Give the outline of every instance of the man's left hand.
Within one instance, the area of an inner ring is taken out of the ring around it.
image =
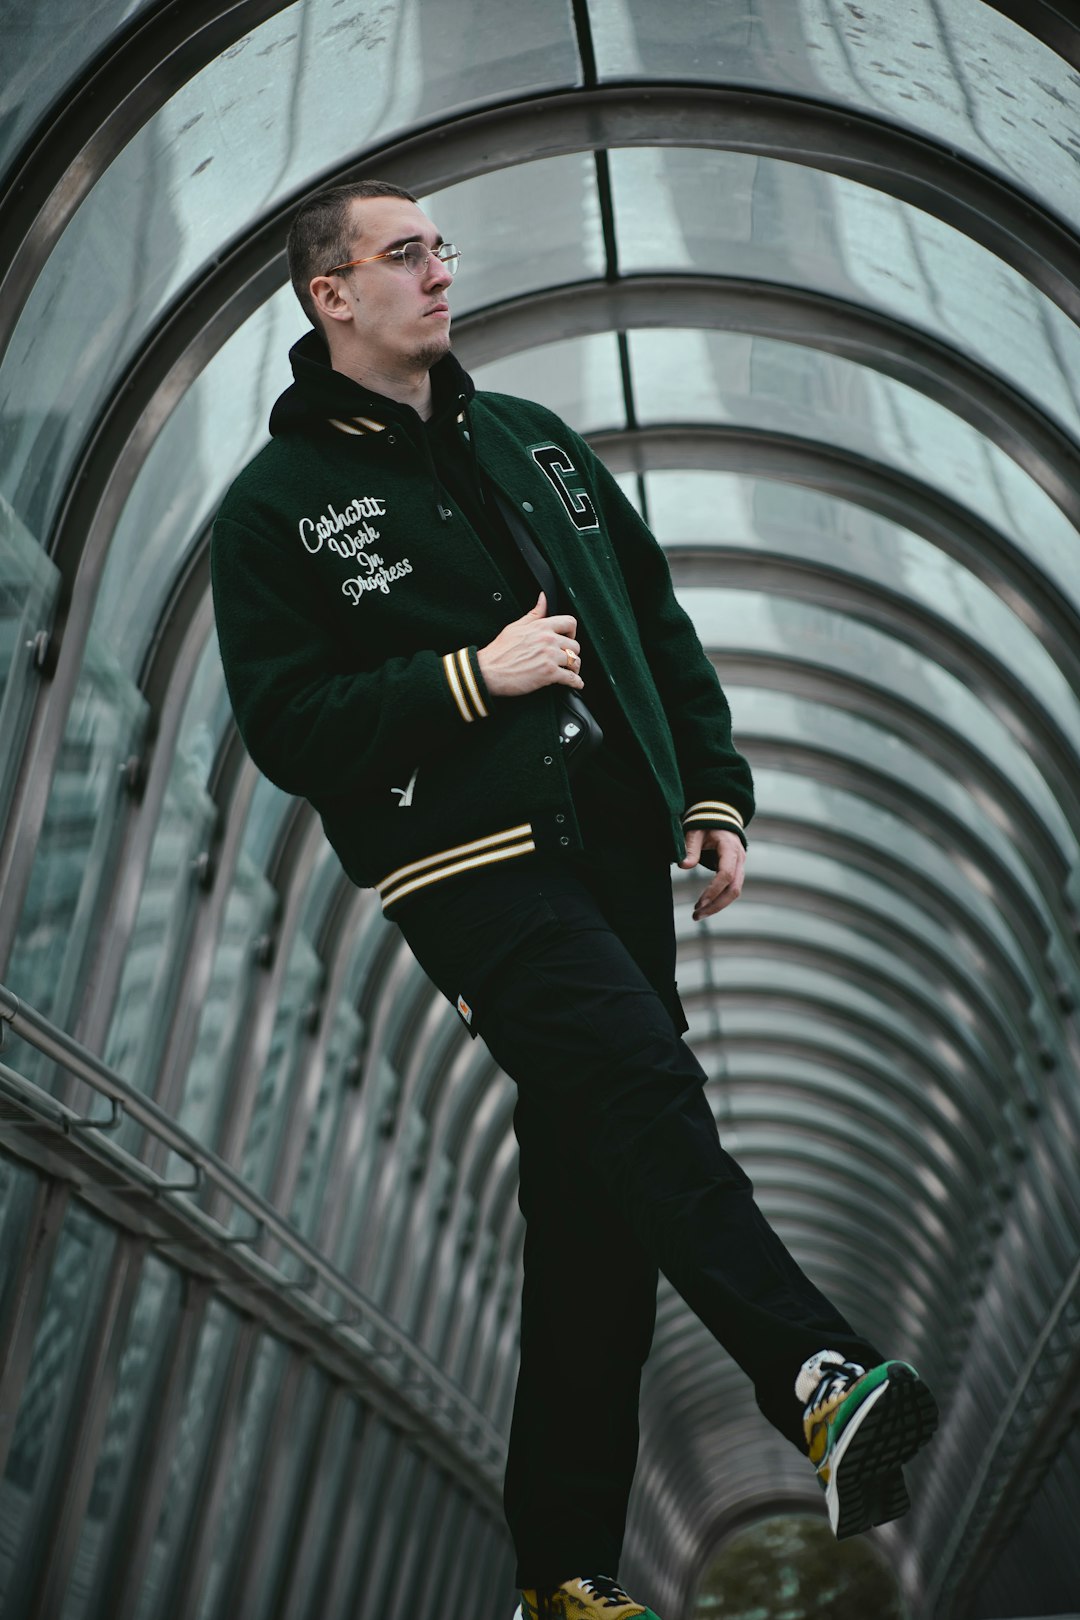
[[[692,914],[695,921],[718,912],[739,898],[743,885],[746,850],[736,833],[721,829],[692,828],[686,832],[686,855],[679,865],[681,869],[691,869],[699,864],[703,849],[715,849],[718,857],[718,870],[697,902]]]

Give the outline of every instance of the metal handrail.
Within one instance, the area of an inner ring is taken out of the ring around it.
[[[238,1248],[250,1247],[266,1233],[303,1264],[300,1279],[289,1278],[254,1252],[245,1261],[260,1287],[276,1293],[292,1307],[305,1307],[321,1331],[332,1337],[335,1347],[360,1352],[366,1367],[401,1356],[402,1369],[380,1366],[377,1377],[414,1411],[418,1421],[457,1443],[488,1485],[498,1485],[506,1441],[487,1416],[406,1333],[221,1159],[96,1056],[0,984],[0,1046],[5,1026],[110,1102],[109,1116],[83,1118],[5,1064],[0,1062],[0,1089],[14,1097],[44,1124],[81,1142],[89,1159],[103,1162],[120,1178],[109,1185],[154,1196],[215,1247],[234,1258]],[[126,1115],[192,1167],[192,1179],[169,1183],[135,1156],[100,1133],[113,1131]],[[236,1235],[186,1197],[207,1182],[254,1219],[253,1231]],[[309,1292],[319,1281],[345,1302],[346,1310],[336,1317]],[[380,1346],[365,1344],[356,1330],[359,1324]],[[427,1391],[431,1410],[416,1399],[419,1388]]]

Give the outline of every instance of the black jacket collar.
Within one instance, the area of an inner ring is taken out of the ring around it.
[[[294,381],[277,400],[270,415],[270,431],[273,436],[323,431],[331,419],[350,421],[359,418],[382,425],[392,423],[415,431],[422,421],[413,408],[380,394],[331,367],[328,347],[320,334],[313,330],[300,339],[289,352]],[[463,409],[476,392],[471,378],[452,353],[445,354],[431,370],[435,406],[431,424]]]

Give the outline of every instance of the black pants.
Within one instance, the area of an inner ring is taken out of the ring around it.
[[[675,986],[671,875],[662,839],[641,814],[624,820],[606,794],[596,793],[582,817],[588,849],[585,857],[523,857],[434,885],[396,918],[423,968],[454,1005],[464,999],[472,1025],[519,1090],[514,1122],[520,1153],[520,1203],[526,1222],[520,1365],[505,1484],[505,1509],[516,1548],[519,1586],[553,1586],[575,1575],[617,1573],[637,1452],[640,1375],[653,1338],[658,1268],[751,1379],[763,1414],[802,1448],[801,1411],[792,1386],[801,1363],[818,1349],[835,1348],[870,1366],[883,1358],[807,1279],[759,1212],[748,1177],[722,1147],[704,1089],[705,1074],[681,1036],[687,1027]]]

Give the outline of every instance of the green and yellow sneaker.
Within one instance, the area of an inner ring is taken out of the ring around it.
[[[521,1603],[513,1620],[660,1620],[651,1609],[634,1602],[617,1582],[606,1576],[571,1578],[550,1593],[527,1589],[521,1592]]]
[[[888,1361],[868,1370],[827,1349],[804,1362],[795,1384],[796,1397],[804,1403],[804,1428],[808,1452],[826,1496],[830,1524],[838,1541],[900,1517],[911,1507],[901,1467],[932,1437],[939,1416],[935,1399],[914,1368],[903,1361]]]

